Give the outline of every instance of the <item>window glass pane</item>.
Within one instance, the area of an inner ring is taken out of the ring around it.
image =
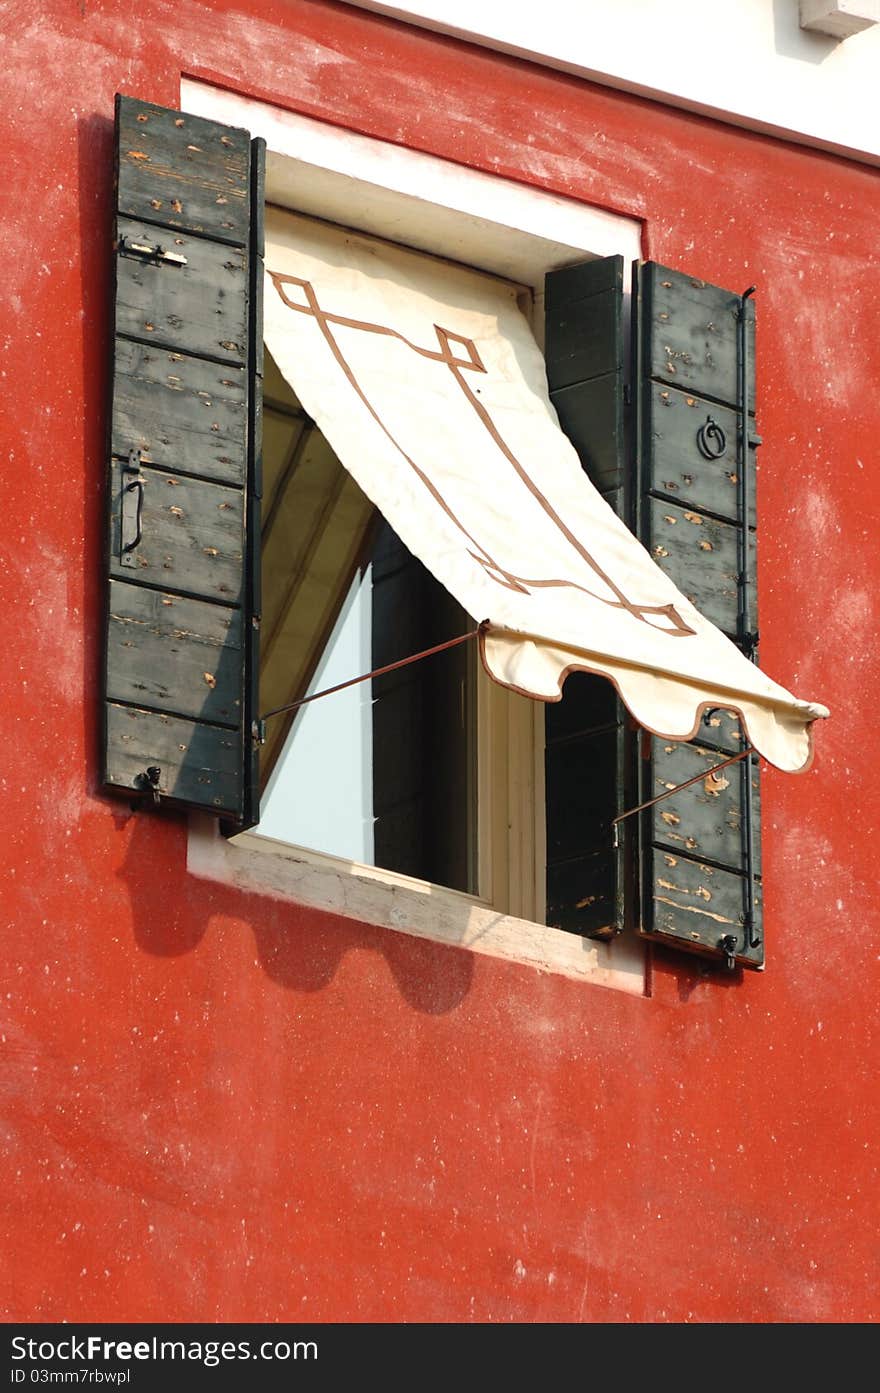
[[[262,762],[265,787],[260,833],[288,842],[472,892],[476,891],[475,656],[469,644],[306,704],[293,714],[270,718]],[[372,508],[270,364],[266,402],[261,710],[266,711],[397,661],[465,631],[472,623]]]

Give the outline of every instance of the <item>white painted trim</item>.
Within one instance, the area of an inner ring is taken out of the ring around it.
[[[256,894],[321,910],[380,927],[518,963],[637,995],[644,995],[644,950],[636,940],[621,938],[608,945],[506,915],[467,896],[428,883],[337,858],[302,851],[250,832],[227,840],[219,830],[215,818],[195,813],[190,820],[186,869],[195,876]]]
[[[528,286],[541,298],[545,272],[589,256],[623,255],[628,264],[641,256],[641,223],[573,199],[560,197],[413,150],[383,142],[184,77],[181,82],[181,109],[227,124],[242,127],[267,141],[267,201],[452,259]]]
[[[267,200],[489,271],[531,287],[538,308],[534,320],[542,321],[543,277],[548,270],[592,257],[621,254],[629,265],[641,253],[641,227],[638,221],[538,191],[408,149],[397,147],[188,79],[181,80],[181,110],[245,129],[267,141]],[[194,875],[420,937],[454,945],[639,995],[645,993],[644,949],[640,942],[624,935],[607,945],[507,914],[484,901],[388,871],[289,846],[253,831],[226,839],[211,818],[192,817],[188,842],[188,869]],[[498,899],[538,907],[536,857],[541,840],[519,826],[519,846],[501,851],[493,834],[491,877],[505,882]],[[508,796],[533,799],[541,778],[536,741],[525,751],[522,721],[515,722],[513,759],[490,755],[494,776],[512,780]],[[495,705],[508,716],[512,694],[501,692]]]

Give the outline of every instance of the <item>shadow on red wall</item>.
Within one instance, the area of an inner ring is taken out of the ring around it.
[[[269,978],[282,987],[301,992],[319,992],[332,981],[346,953],[352,949],[371,949],[385,958],[404,998],[417,1010],[434,1015],[453,1011],[468,993],[475,969],[472,953],[317,910],[197,879],[186,869],[186,815],[132,810],[112,799],[113,819],[119,833],[127,838],[119,873],[129,900],[131,930],[139,950],[156,957],[175,957],[195,951],[218,919],[246,923],[253,934],[258,960]]]

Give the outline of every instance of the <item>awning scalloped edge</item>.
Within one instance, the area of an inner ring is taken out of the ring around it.
[[[561,700],[565,678],[572,672],[581,671],[604,676],[613,683],[621,699],[638,724],[659,737],[679,741],[691,740],[698,732],[704,712],[720,708],[737,713],[750,745],[773,766],[788,773],[807,771],[813,759],[812,722],[829,716],[828,708],[818,704],[745,693],[721,686],[714,688],[679,676],[578,649],[557,647],[541,638],[486,623],[480,626],[479,646],[484,669],[493,680],[523,695],[548,702]]]

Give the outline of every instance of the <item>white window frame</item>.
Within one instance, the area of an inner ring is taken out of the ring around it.
[[[479,741],[480,896],[471,896],[406,876],[277,842],[254,830],[226,839],[212,817],[191,815],[186,864],[191,874],[328,912],[641,995],[645,989],[644,946],[627,934],[603,944],[535,922],[542,909],[544,865],[543,743],[538,734],[543,705],[518,697],[482,682],[478,724],[492,739]],[[306,117],[185,77],[181,83],[181,110],[261,135],[267,142],[267,202],[333,221],[519,282],[532,290],[536,334],[543,324],[544,278],[548,271],[586,258],[621,254],[628,266],[642,254],[640,222]],[[509,808],[532,809],[530,818],[508,818]],[[514,906],[519,913],[499,912],[498,904]],[[487,800],[494,815],[482,816]]]

